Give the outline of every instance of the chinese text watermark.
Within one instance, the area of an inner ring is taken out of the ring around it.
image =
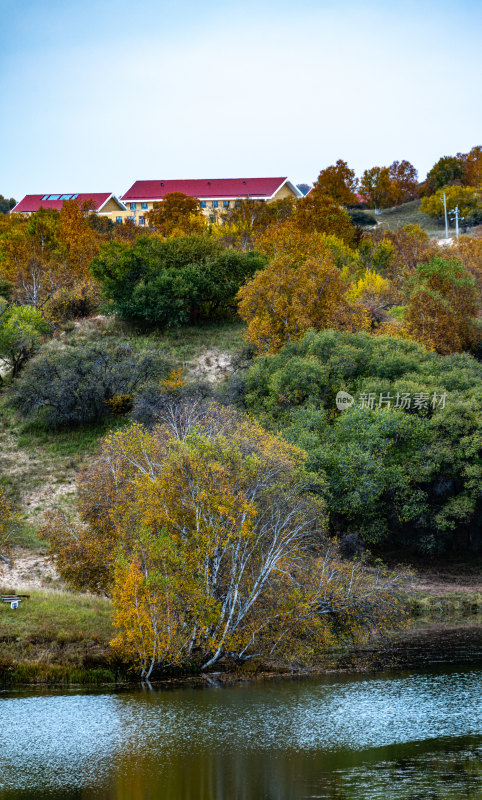
[[[389,408],[404,410],[412,410],[416,411],[440,408],[444,409],[447,397],[447,393],[427,392],[397,392],[393,394],[389,392],[362,392],[356,397],[344,391],[339,391],[336,396],[336,405],[339,410],[345,410],[353,406],[360,408],[372,409]]]

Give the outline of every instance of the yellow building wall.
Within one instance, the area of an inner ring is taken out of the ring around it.
[[[269,202],[273,202],[279,200],[287,198],[292,199],[296,199],[296,195],[291,188],[284,184],[278,192],[274,196]]]

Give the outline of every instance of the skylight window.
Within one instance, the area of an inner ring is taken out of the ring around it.
[[[76,199],[78,198],[78,194],[73,194],[71,199]]]
[[[53,195],[49,195],[47,199],[50,201],[60,200],[60,194],[51,194]]]
[[[49,196],[47,193],[46,196],[45,194],[42,198],[42,201],[44,201],[48,200]]]
[[[72,198],[73,196],[70,194],[64,194],[60,196],[60,200],[68,200]]]

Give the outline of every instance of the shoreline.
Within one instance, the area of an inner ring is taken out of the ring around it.
[[[312,666],[289,667],[262,664],[236,669],[224,668],[222,663],[217,665],[218,669],[198,674],[158,675],[146,682],[139,677],[129,677],[132,667],[108,661],[80,669],[68,664],[41,664],[33,662],[2,663],[0,646],[0,693],[20,690],[123,689],[149,687],[154,689],[223,687],[266,680],[290,680],[307,679],[324,675],[377,673],[444,666],[448,667],[465,666],[482,667],[482,624],[464,621],[459,623],[435,623],[418,627],[414,626],[393,635],[383,642],[369,642],[355,650],[331,651],[324,654],[322,662]]]

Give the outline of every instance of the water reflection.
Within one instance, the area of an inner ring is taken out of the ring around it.
[[[201,690],[197,689],[96,695],[4,696],[0,701],[0,800],[47,798],[70,800],[143,800],[163,797],[181,800],[288,800],[312,797],[334,800],[440,800],[479,800],[482,796],[482,707],[479,670],[374,677],[351,677]]]

